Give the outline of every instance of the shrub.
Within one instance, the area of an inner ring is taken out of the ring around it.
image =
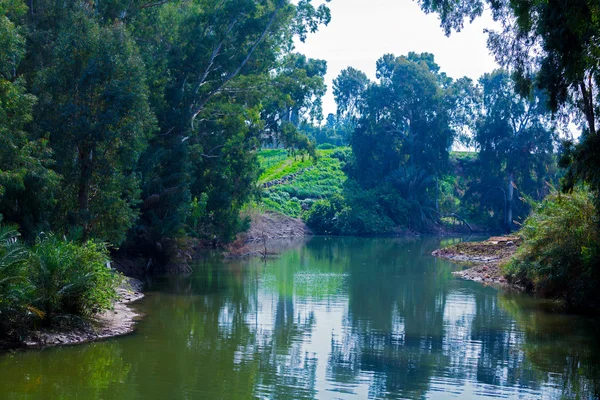
[[[593,203],[593,196],[588,191],[580,189],[570,194],[552,194],[545,199],[525,222],[520,234],[524,238],[524,243],[517,252],[514,258],[504,267],[507,274],[513,281],[527,282],[535,292],[541,296],[564,300],[570,308],[600,308],[600,297],[597,289],[600,283],[600,272],[598,268],[600,261],[600,238],[598,220]]]
[[[35,289],[36,307],[46,314],[46,322],[50,323],[57,314],[67,314],[85,316],[110,308],[117,295],[116,289],[121,280],[121,276],[107,267],[108,254],[105,246],[91,241],[81,245],[51,235],[43,239],[39,239],[33,248],[34,260],[32,267],[31,279]]]
[[[13,330],[23,324],[26,320],[29,314],[28,307],[32,294],[32,288],[30,283],[27,278],[25,269],[29,256],[27,250],[18,240],[19,235],[15,228],[11,226],[0,226],[0,337],[6,336],[9,330]]]
[[[347,162],[349,159],[351,155],[351,149],[349,148],[338,148],[331,154],[331,158],[335,158],[342,162]]]
[[[316,201],[304,216],[304,218],[307,224],[315,233],[320,234],[338,235],[343,233],[338,224],[337,216],[343,209],[343,200],[341,196],[337,195],[329,199],[322,199]]]

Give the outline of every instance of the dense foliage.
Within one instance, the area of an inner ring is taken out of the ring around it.
[[[331,21],[327,1],[317,6],[309,0],[172,0],[168,1],[114,0],[106,2],[43,0],[0,0],[0,138],[0,216],[17,226],[30,244],[43,232],[57,232],[36,243],[31,254],[21,246],[13,229],[3,233],[3,272],[9,281],[27,282],[21,289],[0,285],[3,312],[32,308],[42,315],[64,312],[85,314],[92,308],[107,307],[114,281],[101,267],[105,252],[92,243],[100,242],[135,253],[153,263],[165,264],[175,252],[178,237],[189,235],[216,243],[231,240],[246,224],[239,211],[259,198],[265,207],[296,217],[302,217],[320,234],[388,234],[407,228],[427,232],[440,230],[448,220],[468,220],[488,229],[512,231],[525,220],[533,205],[549,193],[548,182],[558,184],[557,159],[568,169],[562,186],[571,191],[581,180],[589,186],[598,212],[600,208],[600,163],[597,126],[600,103],[600,9],[594,0],[539,1],[519,0],[420,0],[423,10],[439,12],[446,31],[462,28],[464,18],[479,16],[487,3],[503,30],[490,33],[489,45],[504,69],[485,74],[477,81],[449,78],[436,63],[433,54],[383,55],[376,63],[376,80],[349,66],[334,80],[333,91],[339,109],[323,121],[322,109],[327,63],[294,52],[294,42]],[[583,130],[582,141],[557,143],[557,125],[573,115]],[[524,232],[536,244],[534,231],[547,235],[530,217]],[[558,201],[551,197],[537,216],[543,217]],[[534,246],[529,261],[533,265],[545,250]],[[526,276],[542,283],[535,266]],[[451,154],[458,145],[476,151]],[[92,292],[92,286],[105,291],[108,298]]]
[[[596,0],[537,1],[523,0],[468,0],[457,2],[446,0],[418,0],[424,11],[439,13],[442,25],[448,35],[453,29],[460,30],[466,19],[472,20],[481,15],[486,7],[490,9],[493,17],[500,25],[500,30],[490,30],[488,46],[503,67],[514,73],[520,94],[528,95],[536,89],[544,91],[548,98],[548,106],[558,115],[575,111],[575,120],[582,128],[582,140],[577,144],[570,140],[565,143],[566,151],[561,161],[563,167],[569,167],[563,187],[569,191],[580,181],[586,182],[595,195],[597,207],[600,201],[600,162],[598,128],[600,112],[600,50],[600,8]]]
[[[555,193],[547,197],[527,219],[520,233],[524,239],[524,243],[510,263],[505,268],[506,273],[515,281],[529,283],[538,295],[564,300],[569,307],[584,308],[596,308],[600,306],[600,299],[597,288],[600,284],[597,268],[600,262],[600,233],[598,229],[598,219],[591,193],[587,190],[577,189],[568,195]]]
[[[559,165],[568,169],[561,186],[568,195],[553,195],[546,200],[536,214],[529,218],[523,231],[525,245],[511,267],[511,273],[531,279],[539,292],[566,300],[569,305],[599,307],[594,291],[598,286],[598,253],[597,244],[600,227],[598,220],[600,213],[600,139],[598,128],[600,108],[600,6],[596,0],[534,1],[526,0],[472,0],[456,2],[445,0],[419,0],[421,7],[427,12],[439,13],[442,25],[448,35],[453,29],[460,30],[466,19],[473,20],[488,8],[501,29],[489,31],[488,46],[502,66],[512,73],[519,94],[538,98],[537,91],[543,92],[544,103],[558,119],[570,120],[580,126],[581,136],[577,143],[571,139],[564,141]],[[589,193],[577,189],[582,183],[588,186]]]
[[[520,98],[515,91],[515,85],[506,71],[498,70],[485,75],[476,83],[467,78],[452,80],[442,72],[431,54],[410,53],[406,56],[384,55],[377,63],[377,81],[371,83],[363,73],[352,68],[342,71],[334,83],[334,91],[338,105],[338,131],[350,130],[349,140],[353,151],[346,156],[344,169],[348,177],[339,196],[321,198],[304,214],[309,224],[319,233],[340,234],[388,234],[407,228],[419,231],[432,231],[443,229],[445,224],[462,216],[484,228],[511,231],[529,215],[531,201],[540,201],[548,192],[547,182],[556,182],[556,129],[543,94],[537,92],[530,98]],[[467,157],[451,156],[451,148],[459,143],[477,150],[465,153]]]
[[[321,101],[325,88],[326,63],[293,52],[293,40],[303,39],[331,19],[326,4],[315,6],[310,1],[264,0],[225,1],[201,0],[179,0],[154,2],[121,0],[106,2],[44,0],[40,1],[0,0],[0,134],[7,145],[0,148],[0,213],[8,223],[18,223],[26,239],[33,240],[40,231],[52,231],[84,242],[90,238],[131,249],[158,262],[165,262],[173,252],[174,239],[186,233],[216,241],[229,241],[243,225],[238,211],[257,194],[256,183],[260,171],[255,151],[264,143],[279,145],[300,153],[314,155],[314,147],[300,127],[322,120]]]

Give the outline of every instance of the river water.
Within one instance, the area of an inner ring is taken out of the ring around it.
[[[145,315],[134,334],[98,343],[0,355],[0,399],[304,399],[365,399],[370,398],[455,399],[597,399],[600,394],[600,325],[596,320],[553,312],[551,304],[538,301],[524,295],[503,293],[491,287],[455,279],[451,273],[459,267],[430,255],[432,250],[450,241],[433,238],[401,239],[313,238],[300,247],[284,251],[278,259],[226,262],[210,257],[197,263],[191,277],[166,277],[150,281],[147,297],[134,306]]]

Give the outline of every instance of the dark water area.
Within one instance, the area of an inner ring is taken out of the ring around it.
[[[521,294],[507,293],[472,282],[457,280],[451,275],[459,266],[430,256],[432,250],[455,239],[419,238],[315,238],[298,248],[286,250],[278,259],[229,262],[210,258],[195,264],[193,276],[156,278],[149,282],[147,297],[134,306],[145,315],[134,334],[98,343],[0,355],[0,399],[355,399],[378,398],[439,399],[597,399],[600,395],[600,325],[596,319],[553,312],[552,305]]]

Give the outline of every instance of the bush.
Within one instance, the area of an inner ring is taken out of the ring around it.
[[[32,287],[27,278],[25,269],[29,256],[29,254],[24,246],[17,240],[19,235],[15,228],[10,226],[0,226],[0,337],[6,336],[8,332],[24,324],[29,314],[28,310],[28,306],[32,296]]]
[[[81,245],[51,236],[38,240],[33,249],[34,260],[32,265],[31,278],[34,287],[36,300],[35,304],[38,309],[45,313],[47,323],[51,322],[54,317],[59,314],[67,314],[83,316],[88,316],[96,312],[109,309],[117,296],[116,288],[121,281],[121,276],[107,267],[108,254],[105,246],[91,241]]]
[[[331,158],[335,158],[342,162],[347,162],[351,156],[351,149],[349,148],[337,148],[330,156]]]
[[[525,242],[519,249],[513,259],[504,267],[507,275],[514,281],[521,281],[529,284],[536,294],[546,297],[564,300],[569,308],[600,308],[600,296],[597,289],[600,283],[600,271],[598,267],[600,260],[600,239],[598,219],[593,203],[593,196],[587,191],[579,189],[570,194],[552,194],[545,199],[525,222],[520,234]]]
[[[337,194],[330,199],[322,199],[316,201],[304,216],[304,218],[308,226],[317,234],[334,235],[344,234],[343,233],[337,219],[339,213],[343,210],[343,198]]]
[[[394,228],[394,224],[377,202],[376,194],[372,191],[364,191],[351,182],[345,189],[345,198],[338,194],[334,195],[330,198],[316,201],[310,209],[304,216],[307,225],[318,234],[341,235],[367,235],[391,233]]]

